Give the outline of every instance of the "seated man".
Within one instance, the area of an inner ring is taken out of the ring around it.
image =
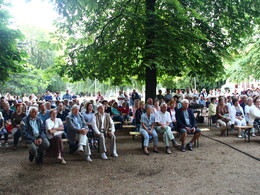
[[[84,152],[84,154],[86,157],[86,161],[91,162],[92,160],[90,156],[91,155],[91,151],[88,142],[87,134],[88,132],[88,127],[86,123],[84,118],[79,112],[80,107],[77,105],[73,105],[71,109],[71,114],[66,117],[67,131],[67,135],[69,143],[70,151],[71,154],[77,150],[80,152]]]
[[[43,163],[43,154],[46,149],[49,148],[50,144],[47,138],[46,139],[46,134],[44,126],[42,120],[37,116],[38,112],[38,108],[32,106],[29,110],[29,115],[24,118],[21,123],[21,126],[23,137],[29,145],[29,160],[32,162],[35,157],[36,164],[37,163]]]
[[[198,139],[201,133],[201,130],[196,127],[196,123],[195,119],[194,114],[191,109],[187,108],[189,107],[189,102],[187,99],[183,99],[185,100],[182,100],[182,108],[178,109],[176,114],[177,126],[178,131],[181,133],[181,142],[182,140],[181,151],[184,152],[185,152],[185,141],[188,133],[189,134],[194,134],[193,138],[192,139],[186,146],[186,148],[192,151],[192,143],[197,139]]]
[[[117,157],[118,157],[117,151],[116,148],[116,136],[114,135],[115,129],[113,121],[110,116],[109,114],[104,112],[104,107],[103,105],[99,105],[97,109],[97,113],[94,116],[92,120],[92,127],[96,134],[98,135],[100,144],[101,158],[105,160],[108,159],[106,155],[106,147],[105,138],[108,137],[110,138],[110,152],[112,156]]]
[[[157,112],[156,112],[155,116],[156,128],[157,133],[159,133],[163,134],[163,138],[166,146],[166,152],[167,154],[171,154],[171,150],[169,148],[169,141],[172,141],[173,145],[173,146],[178,147],[179,145],[175,140],[174,136],[171,130],[170,124],[172,121],[170,115],[170,114],[167,110],[167,105],[166,103],[162,103],[161,106],[161,110]]]

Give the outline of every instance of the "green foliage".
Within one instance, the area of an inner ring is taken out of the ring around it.
[[[43,71],[41,69],[37,69],[35,66],[27,64],[27,68],[21,73],[15,74],[11,74],[11,78],[10,81],[8,81],[1,87],[0,92],[3,93],[11,93],[15,95],[20,95],[23,93],[32,94],[30,93],[39,94],[44,93],[46,89],[50,82],[49,81],[45,76]]]
[[[18,73],[22,71],[23,69],[22,63],[24,63],[24,62],[21,57],[25,57],[25,53],[21,50],[17,48],[17,40],[21,40],[23,37],[22,33],[18,30],[13,29],[9,27],[11,23],[10,22],[11,17],[10,16],[7,10],[7,6],[11,6],[3,0],[0,0],[0,82],[4,82],[8,80],[10,80],[10,75],[13,73]]]
[[[260,31],[256,32],[252,38],[245,40],[246,46],[240,50],[237,54],[234,55],[234,61],[227,61],[228,77],[230,80],[238,83],[239,82],[247,80],[255,79],[259,80],[260,78],[260,45],[259,32]]]
[[[232,49],[241,43],[240,38],[251,34],[255,19],[259,14],[256,1],[252,0],[243,0],[239,1],[235,0],[228,1],[224,0],[196,0],[190,1],[166,0],[156,1],[154,13],[147,13],[146,1],[117,1],[107,0],[95,1],[75,0],[71,1],[59,0],[54,1],[59,12],[63,17],[56,24],[60,32],[68,35],[64,60],[66,63],[58,65],[59,72],[74,81],[97,78],[101,81],[111,80],[112,84],[120,85],[130,83],[135,75],[138,81],[144,81],[146,68],[155,65],[157,72],[157,77],[164,78],[168,75],[172,77],[177,76],[187,75],[192,77],[196,75],[208,79],[212,82],[223,74],[224,69],[222,63],[222,57],[227,57]],[[154,36],[152,40],[147,40],[146,33],[148,32],[154,32]],[[154,25],[149,25],[148,16],[153,18]],[[146,45],[147,41],[152,42],[147,49]]]

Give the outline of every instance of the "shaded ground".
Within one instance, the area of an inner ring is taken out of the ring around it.
[[[53,159],[46,157],[44,165],[36,165],[28,161],[28,150],[21,146],[17,151],[0,149],[0,167],[1,177],[0,194],[111,194],[222,194],[259,194],[260,190],[260,162],[253,159],[220,143],[216,142],[205,137],[200,137],[200,147],[184,153],[172,148],[173,154],[169,155],[165,154],[163,142],[161,140],[159,146],[160,153],[156,154],[151,152],[151,156],[145,156],[141,150],[140,137],[133,141],[126,131],[121,131],[117,133],[117,142],[119,158],[112,158],[106,161],[101,160],[95,149],[92,153],[93,162],[89,163],[84,161],[80,154],[68,154],[68,145],[66,145],[66,157],[67,165],[61,165]],[[220,130],[213,127],[210,132],[204,134],[225,142],[243,151],[260,158],[260,136],[254,137],[250,143],[245,143],[243,139],[240,139],[235,136],[236,132],[227,137],[223,138],[218,136]]]

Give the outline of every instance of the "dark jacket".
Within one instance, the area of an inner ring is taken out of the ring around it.
[[[36,121],[39,131],[39,136],[36,138],[34,137],[32,128],[29,121],[30,121],[30,115],[29,115],[24,118],[23,119],[21,123],[22,134],[24,139],[25,139],[27,143],[31,143],[35,141],[37,139],[42,138],[42,139],[46,138],[46,133],[42,120],[38,117],[37,116]]]
[[[84,116],[80,113],[79,114],[78,121],[80,125],[81,128],[78,128],[77,123],[74,118],[72,114],[68,115],[66,118],[67,132],[67,136],[70,143],[74,143],[76,140],[76,135],[77,135],[79,130],[83,128],[88,129],[88,127],[86,123],[85,122]]]
[[[177,126],[178,130],[179,130],[184,128],[189,126],[187,125],[184,117],[184,113],[183,113],[182,109],[178,109],[176,113]],[[196,122],[193,111],[192,110],[188,108],[188,110],[187,108],[189,116],[190,122],[190,126],[193,127],[197,128],[196,123]]]
[[[139,107],[136,111],[135,116],[135,123],[137,124],[141,124],[141,122],[140,119],[141,121],[141,116],[144,112],[145,114],[145,109],[141,110]]]

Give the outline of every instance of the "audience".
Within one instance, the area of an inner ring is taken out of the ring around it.
[[[171,153],[170,146],[170,142],[176,147],[180,146],[175,140],[172,131],[178,130],[181,135],[181,151],[192,150],[193,144],[199,137],[201,132],[196,125],[196,119],[200,122],[199,118],[194,118],[194,113],[204,113],[208,112],[208,116],[212,118],[212,122],[221,125],[221,135],[224,136],[226,131],[226,127],[236,128],[242,126],[249,125],[253,125],[252,132],[252,136],[256,136],[256,132],[260,127],[259,106],[260,102],[259,98],[260,92],[259,88],[240,91],[238,90],[222,92],[218,89],[209,90],[209,95],[204,88],[200,93],[196,90],[191,91],[188,87],[184,93],[182,89],[177,89],[175,94],[171,94],[171,90],[167,88],[165,96],[160,89],[156,99],[147,98],[147,103],[140,101],[141,97],[134,89],[130,96],[130,107],[127,93],[120,91],[117,100],[113,99],[108,101],[99,92],[96,100],[81,101],[74,93],[69,93],[68,89],[62,97],[60,93],[52,93],[48,91],[43,95],[36,95],[32,94],[27,97],[24,93],[21,100],[21,98],[7,94],[1,97],[0,106],[0,138],[4,137],[4,146],[8,148],[8,134],[13,134],[14,140],[12,148],[16,150],[22,133],[22,139],[29,145],[29,160],[38,163],[42,163],[44,152],[47,148],[47,154],[54,154],[61,164],[65,164],[62,138],[67,138],[69,143],[70,154],[76,151],[84,153],[86,161],[92,161],[90,147],[96,149],[97,140],[99,140],[99,150],[102,159],[108,159],[107,154],[117,157],[115,129],[113,121],[120,121],[122,125],[126,120],[133,119],[133,123],[143,136],[144,154],[149,155],[148,145],[153,139],[153,151],[158,152],[158,133],[162,133],[167,154]],[[185,144],[187,134],[194,134],[190,142]],[[110,138],[109,143],[109,149],[107,152],[106,143],[106,138]],[[246,136],[238,128],[238,137]],[[180,102],[183,97],[187,98]],[[227,97],[227,103],[226,101],[224,95]],[[203,106],[198,107],[199,103]]]

